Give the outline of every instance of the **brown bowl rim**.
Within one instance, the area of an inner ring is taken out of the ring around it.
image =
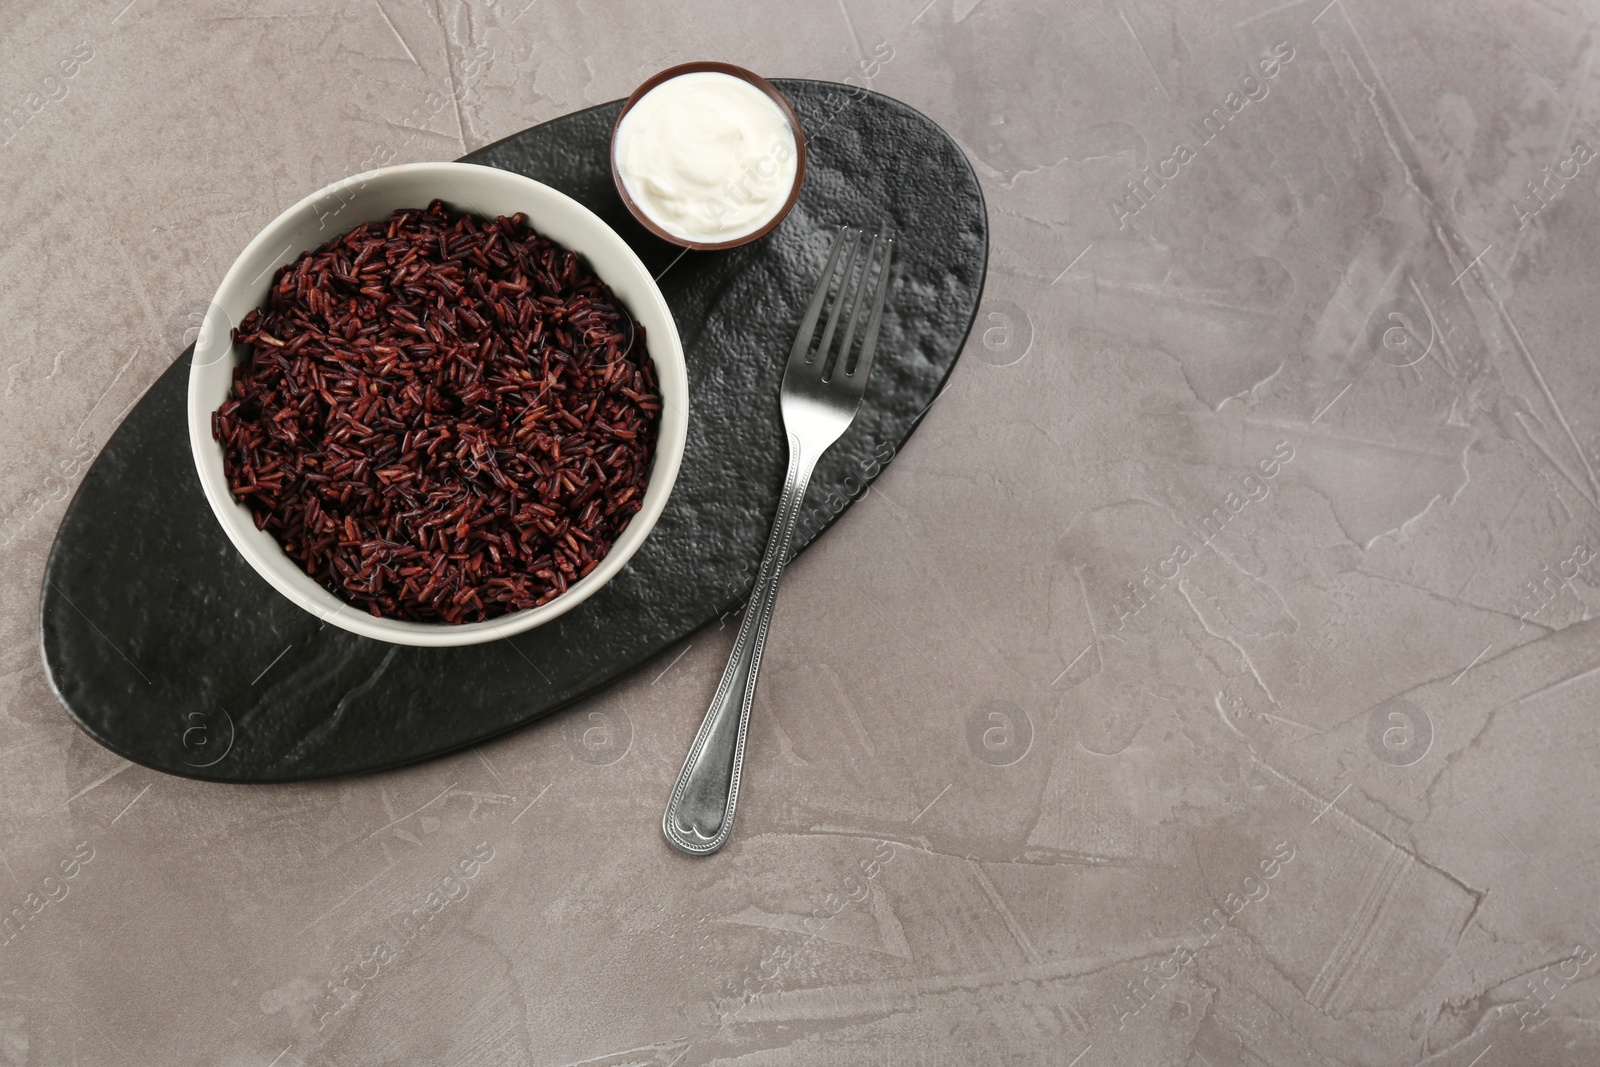
[[[720,61],[694,61],[668,67],[641,83],[625,101],[613,125],[609,146],[610,166],[614,184],[624,204],[635,219],[654,235],[676,246],[699,251],[714,251],[734,248],[753,242],[771,232],[787,217],[797,200],[805,179],[807,165],[805,132],[798,115],[785,95],[769,81],[746,68]],[[795,136],[796,150],[796,175],[788,197],[778,212],[759,229],[731,240],[712,243],[692,241],[670,233],[653,221],[628,193],[616,162],[616,136],[622,120],[645,94],[667,81],[679,76],[699,72],[723,73],[748,82],[774,101],[785,116]]]

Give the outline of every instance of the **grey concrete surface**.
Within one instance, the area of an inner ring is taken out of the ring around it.
[[[208,4],[190,0],[58,0],[0,8],[0,668],[0,914],[16,917],[0,939],[0,1064],[537,1064],[1580,1065],[1600,1062],[1600,902],[1595,891],[1600,699],[1600,379],[1594,366],[1600,130],[1595,9],[1551,1],[807,0],[801,3],[352,0]],[[715,860],[679,858],[660,839],[659,812],[731,643],[732,628],[702,632],[594,702],[479,749],[392,774],[284,788],[203,786],[130,766],[79,734],[52,700],[38,659],[36,609],[42,566],[69,491],[127,409],[176,355],[234,254],[280,209],[389,148],[399,160],[448,159],[541,120],[622,95],[663,65],[709,56],[777,75],[866,80],[942,122],[969,154],[988,195],[995,240],[983,316],[947,392],[877,486],[788,575],[767,657],[737,835]]]

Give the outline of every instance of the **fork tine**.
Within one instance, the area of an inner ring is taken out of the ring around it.
[[[840,279],[839,290],[830,310],[823,335],[815,351],[815,370],[819,376],[826,373],[834,335],[841,311],[847,301],[854,303],[855,294],[850,288],[857,254],[861,245],[862,231],[856,230],[850,240],[848,252]]]
[[[836,234],[826,266],[816,286],[793,345],[789,359],[789,366],[805,362],[823,304],[830,290],[836,266],[849,231],[849,227],[840,227]]]
[[[852,296],[851,309],[846,328],[838,350],[838,361],[826,375],[825,380],[832,381],[836,376],[847,375],[852,347],[864,308],[868,302],[873,276],[873,266],[886,237],[882,234],[874,233],[864,255],[860,277],[855,283]]]
[[[876,343],[880,329],[883,310],[893,264],[894,238],[886,235],[883,241],[885,248],[880,273],[872,300],[872,311],[862,341],[861,351],[849,376],[858,388],[863,388],[870,372]]]

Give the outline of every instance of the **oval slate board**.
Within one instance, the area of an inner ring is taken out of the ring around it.
[[[930,120],[892,99],[828,82],[780,80],[808,132],[809,176],[792,214],[769,236],[739,250],[685,254],[648,234],[623,208],[609,176],[608,137],[621,102],[602,105],[531,128],[463,158],[529,175],[577,198],[615,226],[655,274],[678,323],[689,365],[692,421],[683,469],[660,523],[628,567],[593,598],[551,624],[500,642],[447,650],[387,645],[326,626],[273,591],[232,548],[202,498],[187,444],[185,413],[188,352],[164,373],[108,441],[68,508],[48,561],[41,605],[42,648],[47,671],[62,705],[89,736],[125,758],[172,774],[231,782],[293,781],[391,767],[458,749],[542,717],[610,683],[746,599],[776,505],[787,457],[777,397],[783,361],[835,226],[887,220],[902,244],[872,380],[860,416],[816,470],[794,546],[800,551],[906,440],[954,366],[976,313],[987,262],[987,222],[978,181],[957,146]]]

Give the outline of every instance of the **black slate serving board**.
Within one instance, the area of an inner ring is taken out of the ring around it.
[[[771,235],[739,250],[685,254],[650,235],[625,211],[612,184],[607,150],[618,101],[532,127],[463,158],[529,175],[577,198],[618,230],[655,274],[676,319],[688,360],[692,409],[687,454],[665,514],[629,566],[591,599],[551,624],[497,643],[428,650],[385,644],[326,626],[273,591],[232,548],[203,499],[188,447],[185,411],[188,351],[164,373],[108,441],[68,508],[48,561],[41,605],[42,650],[48,675],[63,706],[85,733],[125,758],[172,774],[231,782],[292,781],[392,767],[455,750],[540,718],[598,690],[742,602],[748,594],[779,495],[786,458],[777,394],[784,358],[835,226],[886,221],[900,238],[900,258],[868,395],[858,418],[817,467],[795,542],[797,553],[821,532],[902,446],[951,371],[973,322],[987,265],[987,221],[979,184],[958,147],[928,118],[888,97],[831,83],[781,80],[808,134],[809,175],[792,214]]]

